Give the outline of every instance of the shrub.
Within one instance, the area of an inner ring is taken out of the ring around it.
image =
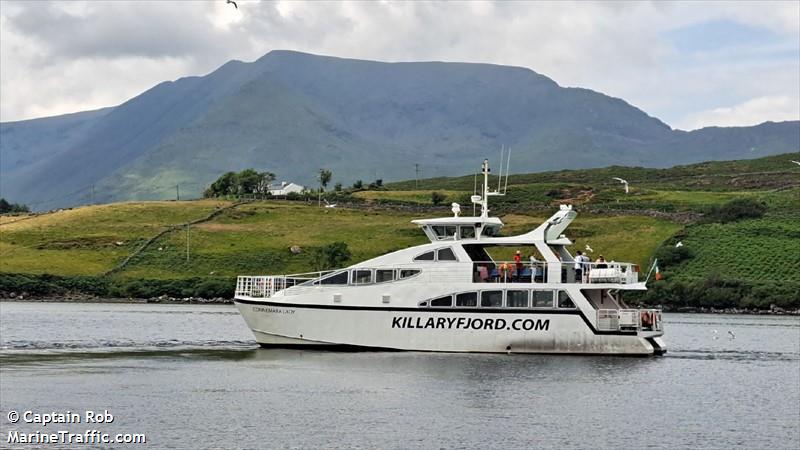
[[[693,257],[693,252],[685,246],[677,247],[669,245],[670,246],[662,246],[655,252],[654,257],[658,259],[660,265],[667,267],[676,265]]]
[[[707,220],[715,222],[726,223],[751,218],[759,218],[763,216],[767,210],[767,206],[763,203],[750,198],[739,198],[731,201],[721,206],[715,206],[710,209],[706,216]]]
[[[435,191],[431,193],[431,199],[432,203],[436,206],[440,205],[445,201],[446,197],[445,195],[439,192]]]

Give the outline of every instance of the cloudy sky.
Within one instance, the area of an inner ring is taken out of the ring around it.
[[[0,120],[9,121],[66,113],[119,104],[164,80],[208,73],[232,58],[249,62],[274,49],[290,49],[320,54],[387,61],[439,60],[495,63],[528,67],[553,79],[561,85],[590,88],[625,100],[676,128],[691,129],[714,125],[753,125],[764,121],[800,120],[800,2],[629,2],[530,2],[491,3],[471,2],[273,2],[238,0],[239,9],[220,1],[0,2]]]

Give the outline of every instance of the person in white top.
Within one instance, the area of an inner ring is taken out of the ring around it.
[[[587,263],[591,261],[587,256],[583,255],[582,251],[576,251],[576,257],[574,258],[575,262],[575,278],[577,282],[583,282],[583,278],[584,270],[587,266]]]

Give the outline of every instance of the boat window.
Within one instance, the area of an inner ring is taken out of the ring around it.
[[[537,308],[553,308],[553,291],[548,290],[546,291],[532,291],[532,307]]]
[[[514,308],[527,308],[529,305],[529,291],[525,290],[508,290],[506,294],[507,298],[507,307]]]
[[[475,238],[475,228],[471,226],[463,226],[459,228],[460,232],[460,238],[463,239],[470,239]]]
[[[456,306],[461,307],[477,307],[477,292],[468,292],[466,293],[461,293],[456,296]]]
[[[433,261],[434,259],[434,253],[435,252],[432,251],[421,254],[414,258],[414,261]]]
[[[344,271],[332,275],[325,278],[320,281],[320,284],[325,285],[343,285],[348,283],[348,271]]]
[[[395,274],[395,269],[377,269],[376,272],[375,282],[377,283],[393,281]]]
[[[499,227],[495,226],[486,226],[483,231],[483,235],[487,237],[495,237],[500,235],[499,231]]]
[[[441,297],[434,299],[430,301],[430,305],[433,307],[448,307],[452,306],[452,296],[444,296],[446,297]]]
[[[455,235],[457,231],[457,226],[448,226],[436,225],[432,227],[437,239],[442,240],[454,239]]]
[[[355,285],[364,284],[370,284],[372,281],[372,270],[368,269],[358,269],[353,271],[353,281]]]
[[[481,291],[481,307],[502,307],[502,291]]]
[[[400,269],[400,274],[399,279],[403,279],[411,277],[416,275],[421,272],[419,271],[421,270],[411,269],[402,269],[401,271]]]
[[[437,261],[458,261],[452,249],[448,247],[449,248],[445,248],[437,250]]]
[[[428,306],[428,302],[426,301],[422,302],[420,302],[418,306],[421,307],[426,307]]]
[[[562,291],[558,291],[558,307],[568,309],[577,308],[566,291],[560,290]]]

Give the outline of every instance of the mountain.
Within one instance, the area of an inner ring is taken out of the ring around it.
[[[424,177],[473,173],[484,157],[496,157],[501,144],[512,148],[513,172],[524,172],[617,165],[664,167],[701,161],[752,158],[800,150],[800,121],[735,128],[707,128],[690,132],[676,130],[620,99],[585,89],[560,87],[555,81],[525,68],[480,64],[429,62],[388,63],[327,57],[287,51],[274,51],[251,63],[231,61],[208,75],[165,82],[116,107],[55,117],[0,124],[0,190],[5,198],[41,209],[85,203],[93,198],[97,202],[174,197],[176,184],[184,196],[196,196],[223,172],[251,167],[276,173],[280,180],[291,180],[313,186],[318,168],[332,169],[335,180],[348,184],[357,179],[407,179],[414,176],[417,163]]]

